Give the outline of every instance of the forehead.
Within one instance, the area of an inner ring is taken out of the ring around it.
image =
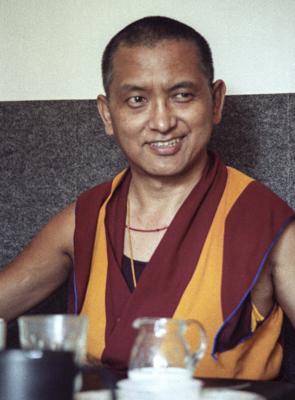
[[[151,46],[140,45],[131,47],[123,45],[120,45],[113,55],[112,70],[111,90],[130,81],[130,83],[144,82],[149,81],[158,82],[162,81],[163,83],[169,80],[207,79],[201,67],[199,52],[197,47],[193,42],[185,40],[163,40]]]

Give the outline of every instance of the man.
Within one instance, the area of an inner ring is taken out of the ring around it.
[[[130,326],[135,318],[144,316],[199,320],[205,327],[208,338],[208,350],[196,369],[199,376],[271,379],[278,375],[282,358],[282,350],[279,341],[284,310],[291,320],[295,324],[295,237],[294,212],[267,188],[236,170],[224,166],[217,156],[206,151],[213,125],[220,123],[225,95],[225,84],[222,80],[213,81],[213,65],[210,49],[205,39],[191,28],[179,22],[163,17],[147,17],[127,26],[110,41],[103,55],[103,77],[106,95],[97,96],[98,108],[108,135],[114,135],[129,162],[129,169],[120,174],[111,182],[100,185],[81,195],[78,200],[51,220],[22,253],[0,275],[0,315],[7,319],[16,317],[47,296],[65,280],[73,269],[73,290],[70,301],[74,312],[86,314],[89,318],[89,354],[118,369],[125,369],[136,332]],[[195,346],[194,334],[189,334],[190,345]]]

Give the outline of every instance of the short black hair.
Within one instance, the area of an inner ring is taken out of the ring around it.
[[[200,60],[200,65],[210,84],[212,84],[214,77],[214,70],[211,50],[209,44],[203,36],[191,27],[183,23],[173,19],[161,16],[149,16],[138,20],[128,25],[116,34],[109,42],[104,51],[102,59],[102,71],[103,85],[106,93],[108,96],[112,77],[112,63],[114,54],[120,45],[128,47],[143,46],[152,47],[162,40],[186,40],[192,42],[196,46]]]

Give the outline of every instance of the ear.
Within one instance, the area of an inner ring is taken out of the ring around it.
[[[225,98],[226,88],[224,81],[220,80],[215,81],[213,84],[212,94],[213,98],[213,124],[219,124],[222,118],[222,114],[224,103]]]
[[[110,111],[107,97],[103,95],[99,95],[97,98],[97,105],[98,111],[103,121],[105,128],[106,134],[110,136],[114,135],[114,134],[111,115]]]

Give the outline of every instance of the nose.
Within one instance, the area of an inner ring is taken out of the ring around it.
[[[149,119],[149,129],[163,133],[167,133],[171,131],[176,125],[177,119],[175,114],[169,105],[164,101],[158,101],[151,109],[151,113]]]

